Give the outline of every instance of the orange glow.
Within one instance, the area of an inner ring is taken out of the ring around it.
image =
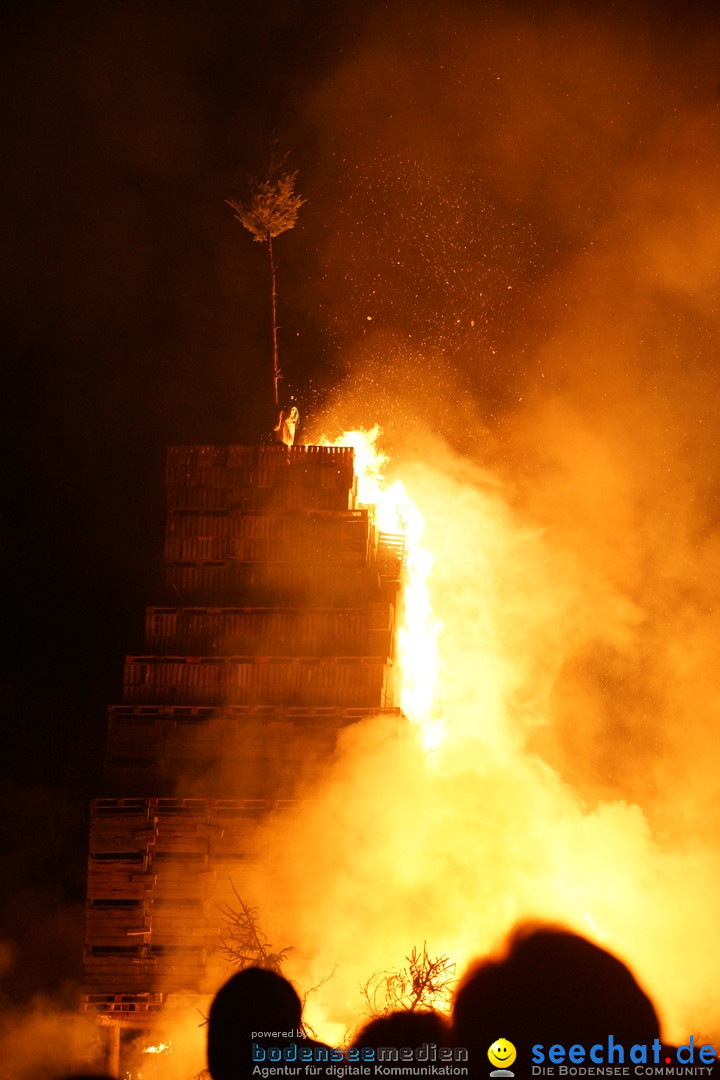
[[[143,1053],[150,1054],[167,1054],[172,1052],[172,1043],[168,1042],[150,1046],[144,1049]]]
[[[619,791],[587,799],[582,793],[588,777],[561,769],[544,751],[557,721],[556,687],[562,666],[598,628],[627,642],[637,624],[637,613],[604,585],[589,582],[582,556],[512,509],[496,481],[426,431],[419,448],[390,464],[376,448],[382,434],[376,429],[342,435],[339,444],[357,446],[360,500],[378,505],[377,520],[407,537],[406,596],[398,634],[402,708],[421,733],[421,747],[393,753],[381,722],[361,724],[343,734],[337,762],[319,786],[310,790],[286,836],[287,879],[303,880],[303,894],[290,916],[308,959],[294,958],[288,974],[299,986],[314,984],[337,964],[335,975],[308,1002],[307,1019],[321,1037],[336,1043],[363,1012],[357,990],[376,972],[400,969],[411,948],[427,940],[430,955],[449,955],[461,975],[468,962],[492,950],[518,920],[540,918],[568,925],[628,962],[657,1005],[667,1038],[679,1040],[694,1026],[712,1034],[713,967],[689,939],[712,937],[713,909],[702,898],[713,895],[718,863],[688,837],[676,844],[660,843],[641,804]],[[313,847],[313,881],[293,854]],[[577,738],[582,738],[583,713],[576,715]],[[684,883],[696,883],[689,898]]]

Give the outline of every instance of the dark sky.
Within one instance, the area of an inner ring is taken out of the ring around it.
[[[247,173],[263,172],[275,143],[305,177],[318,151],[298,112],[302,95],[350,42],[362,23],[361,5],[272,0],[264,4],[168,2],[32,2],[4,5],[2,20],[2,222],[2,514],[0,522],[2,590],[0,846],[4,850],[0,905],[0,941],[12,941],[8,995],[16,1001],[80,973],[87,801],[100,793],[107,705],[121,700],[123,654],[141,651],[144,606],[163,599],[164,457],[167,444],[253,441],[262,433],[258,420],[269,391],[269,309],[265,253],[235,221],[224,200],[238,194]],[[289,391],[327,382],[333,353],[316,314],[289,283],[315,276],[318,249],[310,202],[296,230],[278,243],[279,275]]]
[[[5,9],[3,72],[4,89],[3,254],[3,616],[7,624],[1,674],[10,741],[0,767],[27,779],[54,777],[79,754],[84,768],[97,760],[104,699],[117,699],[123,651],[139,649],[143,605],[159,596],[163,517],[162,478],[166,444],[256,439],[260,380],[268,362],[267,280],[264,253],[234,220],[223,200],[239,191],[245,172],[263,170],[275,139],[301,172],[316,151],[298,116],[299,96],[349,42],[362,19],[347,5],[274,2],[268,5],[173,3],[29,3]],[[287,305],[282,318],[292,326],[295,381],[325,377],[331,353],[315,313]],[[281,290],[292,275],[313,273],[316,252],[307,215],[277,249]],[[90,733],[89,761],[82,749]]]
[[[265,252],[242,229],[223,200],[237,194],[245,174],[261,172],[275,143],[298,171],[298,189],[307,199],[296,228],[278,241],[282,364],[305,417],[312,417],[373,330],[385,349],[428,349],[435,363],[458,364],[488,423],[501,424],[518,381],[528,380],[527,360],[553,323],[537,299],[556,271],[607,234],[671,162],[711,175],[718,162],[705,134],[718,126],[718,19],[702,4],[464,2],[428,4],[277,0],[261,4],[175,0],[5,4],[2,31],[2,402],[3,745],[0,768],[13,790],[69,790],[81,801],[97,788],[107,704],[119,701],[123,654],[141,650],[144,606],[161,600],[164,454],[167,444],[254,441],[270,353]],[[714,305],[696,333],[715,341]],[[573,303],[570,291],[553,310]]]

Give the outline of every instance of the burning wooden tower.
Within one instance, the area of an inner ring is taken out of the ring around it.
[[[294,802],[296,778],[329,758],[340,729],[364,717],[395,708],[393,689],[394,622],[403,558],[403,538],[377,532],[372,508],[358,505],[353,450],[342,446],[172,446],[167,455],[166,603],[146,609],[145,653],[125,659],[123,704],[109,707],[104,797],[94,801],[91,812],[83,1008],[114,1028],[116,1046],[121,1025],[138,1029],[156,1023],[170,994],[201,995],[215,991],[221,918],[217,905],[230,872],[260,861],[257,822],[269,824]]]

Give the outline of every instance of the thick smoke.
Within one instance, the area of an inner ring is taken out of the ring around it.
[[[411,741],[380,725],[349,732],[325,784],[309,792],[309,805],[291,833],[282,862],[290,880],[304,880],[303,894],[292,914],[293,937],[313,959],[300,980],[310,984],[338,965],[324,992],[329,1014],[336,1020],[339,1002],[351,1002],[343,1020],[361,1005],[357,990],[375,970],[400,966],[410,949],[426,940],[433,954],[448,952],[460,965],[489,950],[516,920],[536,916],[560,919],[606,944],[630,962],[657,1003],[670,1039],[694,1030],[712,1038],[718,1005],[714,974],[720,957],[711,955],[720,867],[707,815],[707,783],[717,763],[708,762],[700,789],[678,751],[687,733],[672,715],[684,703],[670,683],[647,718],[654,731],[647,745],[627,736],[644,689],[630,678],[642,659],[654,686],[662,682],[668,651],[653,653],[651,642],[663,632],[671,650],[680,644],[614,582],[584,533],[574,545],[512,505],[511,488],[452,450],[427,428],[414,432],[415,451],[397,469],[426,519],[426,542],[435,557],[431,583],[434,614],[442,621],[436,712],[447,720],[448,741],[428,760]],[[625,679],[612,682],[600,666],[609,653]]]
[[[336,1002],[363,981],[354,944],[362,937],[364,975],[396,965],[422,940],[465,961],[493,944],[515,919],[538,914],[558,917],[599,938],[631,963],[663,1013],[667,1037],[679,1039],[696,1030],[718,1041],[715,937],[720,879],[716,806],[718,696],[712,669],[717,640],[716,393],[718,249],[717,107],[712,49],[718,27],[558,11],[542,15],[494,13],[458,20],[424,14],[409,20],[395,11],[380,15],[368,36],[307,103],[330,186],[341,191],[325,251],[329,276],[321,297],[348,369],[347,388],[323,420],[323,427],[385,424],[398,470],[427,520],[427,543],[436,558],[431,585],[443,628],[437,708],[448,718],[449,740],[430,770],[371,730],[354,734],[291,846],[309,865],[302,940],[314,955],[311,979],[338,963]]]
[[[71,1007],[61,1011],[57,1000],[39,996],[24,1008],[5,1008],[0,1023],[0,1044],[2,1048],[2,1075],[7,1080],[55,1080],[58,1076],[76,1069],[101,1069],[104,1061],[104,1049],[101,1031],[90,1017],[82,1016]]]

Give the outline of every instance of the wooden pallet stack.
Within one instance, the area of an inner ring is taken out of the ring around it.
[[[146,643],[153,655],[196,655],[209,647],[215,656],[268,655],[274,649],[280,655],[330,656],[334,655],[392,657],[394,614],[392,606],[386,603],[369,603],[364,607],[349,609],[328,609],[263,607],[253,608],[225,607],[151,607],[147,609],[145,633]]]
[[[214,889],[218,876],[231,865],[259,858],[257,822],[284,808],[282,801],[156,798],[102,799],[94,802],[90,833],[85,978],[88,990],[84,1004],[87,1010],[106,1012],[118,993],[127,1005],[133,992],[158,1003],[158,993],[204,992],[208,953],[218,945],[219,921]]]
[[[340,729],[383,711],[397,717],[393,668],[395,609],[404,556],[402,538],[377,532],[371,508],[358,506],[352,449],[329,447],[170,447],[167,462],[166,590],[163,602],[147,608],[144,651],[125,658],[123,704],[110,707],[104,785],[107,797],[94,801],[91,818],[86,933],[86,991],[82,1006],[108,1023],[138,1026],[154,1022],[169,994],[204,994],[215,989],[221,921],[218,904],[227,897],[227,879],[268,860],[267,838],[297,796],[297,780],[326,767]]]

